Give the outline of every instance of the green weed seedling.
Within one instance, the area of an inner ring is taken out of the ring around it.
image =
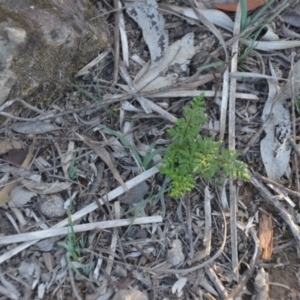
[[[247,0],[240,0],[241,12],[241,19],[240,30],[241,32],[256,22],[274,2],[276,0],[271,0],[269,1],[262,7],[252,16],[248,16],[247,4]],[[277,16],[281,13],[284,8],[282,8],[276,12],[271,16],[270,17],[265,19],[262,23],[258,25],[258,27],[254,29],[245,36],[243,38],[247,39],[250,38],[253,40],[252,44],[245,49],[243,54],[239,57],[239,62],[243,60],[254,48],[255,47],[255,43],[257,40],[264,27],[269,23]]]
[[[204,179],[208,180],[217,175],[234,178],[249,179],[246,166],[243,162],[237,160],[239,154],[225,149],[221,150],[221,142],[215,141],[213,137],[206,137],[199,135],[201,126],[206,122],[204,103],[204,93],[199,96],[193,98],[189,107],[184,107],[184,116],[176,121],[174,127],[168,130],[172,142],[169,146],[163,159],[162,165],[158,167],[161,173],[171,179],[171,191],[170,195],[175,198],[183,196],[186,192],[190,192],[194,187],[196,183],[194,177],[196,174],[200,174]]]
[[[76,153],[75,151],[72,155],[72,160],[68,171],[68,175],[71,180],[76,180],[78,176],[78,170],[75,166],[76,157]]]
[[[66,256],[68,264],[76,273],[80,273],[79,272],[74,266],[72,262],[73,261],[79,261],[81,257],[81,253],[85,246],[85,242],[84,241],[83,236],[79,239],[76,238],[76,235],[74,231],[73,223],[71,217],[69,210],[68,212],[68,238],[66,242],[58,242],[58,245],[66,249]],[[89,271],[93,268],[94,264],[93,263],[87,264],[86,265],[81,263],[81,268],[86,276],[88,269]]]
[[[134,214],[128,227],[123,236],[125,236],[132,226],[135,220],[138,216],[139,214],[144,208],[147,204],[152,202],[153,201],[157,198],[162,196],[167,190],[166,187],[169,181],[168,177],[167,179],[166,177],[160,189],[156,194],[152,194],[147,197],[147,198],[136,205],[130,209],[125,212],[124,212],[123,216],[124,216],[133,212],[133,214]]]
[[[141,169],[146,170],[148,169],[152,160],[156,155],[166,151],[166,149],[164,148],[159,148],[153,151],[152,151],[155,146],[154,142],[150,145],[146,154],[144,157],[141,157],[138,152],[123,135],[119,132],[113,130],[104,125],[98,125],[99,129],[103,129],[108,133],[113,135],[120,140],[120,142],[130,150],[136,161]]]
[[[298,114],[300,114],[300,95],[297,95],[295,98],[295,103],[296,109]]]

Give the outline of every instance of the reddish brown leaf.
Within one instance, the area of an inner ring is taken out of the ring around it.
[[[260,214],[259,233],[259,240],[261,244],[261,246],[263,250],[262,254],[261,259],[267,260],[271,258],[273,249],[273,233],[272,220],[272,216],[271,214],[268,216],[262,213]]]
[[[11,149],[8,151],[7,160],[10,162],[16,165],[22,165],[25,159],[28,154],[28,152],[27,150],[19,149]]]
[[[223,10],[230,11],[236,11],[239,2],[238,0],[234,3],[225,3],[229,1],[227,0],[215,0],[217,1],[212,1],[212,5],[216,8]],[[267,0],[247,0],[247,4],[248,10],[252,10],[264,5],[269,1]]]

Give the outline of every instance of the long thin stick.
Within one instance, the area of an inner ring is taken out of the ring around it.
[[[130,189],[154,175],[158,172],[158,168],[154,167],[144,172],[132,179],[127,182],[126,183],[127,188]],[[32,245],[40,240],[33,240],[35,241],[26,242],[6,252],[0,256],[0,264]],[[72,222],[79,219],[98,208],[97,202],[94,202],[77,212],[71,216]],[[120,186],[106,195],[109,202],[125,192],[124,187]],[[69,223],[67,218],[53,226],[52,228],[60,228],[64,227]],[[104,202],[101,198],[99,203],[103,204]]]

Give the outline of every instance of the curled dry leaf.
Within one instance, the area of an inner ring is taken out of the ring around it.
[[[11,148],[12,150],[12,146],[11,143],[7,140],[2,140],[1,138],[0,143],[0,155],[1,155],[8,152]]]
[[[102,146],[98,144],[100,143],[95,143],[95,141],[91,141],[87,136],[76,133],[77,136],[83,141],[92,149],[94,150],[96,154],[100,157],[109,168],[111,171],[114,177],[122,186],[127,192],[128,190],[128,189],[125,184],[116,167],[108,151]]]
[[[266,216],[265,214],[261,213],[260,217],[259,228],[259,239],[261,246],[263,250],[262,254],[261,259],[267,260],[271,258],[273,249],[273,234],[272,219],[272,215]]]
[[[64,174],[66,178],[70,178],[69,177],[68,171],[72,161],[75,145],[73,141],[70,141],[68,145],[68,147],[67,152],[62,155],[61,158],[62,167]]]
[[[8,202],[10,198],[10,194],[11,190],[15,187],[17,183],[15,182],[14,182],[10,184],[1,189],[0,194],[0,206],[1,206]],[[33,154],[34,147],[35,143],[35,135],[32,142],[27,155],[21,166],[24,168],[28,168],[28,167],[30,164]]]
[[[172,292],[173,294],[178,293],[180,293],[185,285],[186,285],[187,281],[187,278],[183,277],[180,278],[176,281],[172,287]]]
[[[136,86],[139,91],[143,90],[146,86],[153,82],[155,79],[163,74],[168,70],[170,66],[175,65],[180,66],[182,71],[186,70],[191,58],[195,55],[197,49],[194,45],[194,33],[189,33],[183,37],[179,40],[175,42],[167,49],[166,53],[157,66],[149,68],[149,64],[146,64],[139,72],[136,76],[135,81]]]
[[[44,195],[57,193],[67,189],[71,186],[72,183],[70,182],[62,182],[56,181],[52,183],[36,182],[30,181],[32,180],[22,179],[21,182],[27,189],[33,192]]]

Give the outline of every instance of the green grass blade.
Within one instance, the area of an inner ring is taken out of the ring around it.
[[[197,70],[200,71],[206,70],[212,68],[216,68],[223,67],[225,66],[225,62],[221,61],[220,62],[216,62],[209,64],[206,65],[198,68]]]
[[[157,149],[151,152],[144,157],[143,163],[143,167],[146,171],[148,169],[149,165],[154,157],[158,154],[159,154],[166,151],[166,148],[161,148]]]
[[[135,157],[140,166],[144,165],[143,164],[140,156],[137,151],[123,135],[118,132],[111,129],[104,125],[100,125],[102,124],[98,125],[99,128],[104,129],[104,130],[118,138],[124,146],[128,147],[132,153]]]
[[[251,19],[251,23],[250,25],[257,21],[269,7],[273,4],[275,0],[269,0],[265,5],[254,14],[254,17],[253,15]]]
[[[248,19],[247,14],[248,16],[247,4],[246,0],[240,0],[241,14],[241,31],[243,31],[246,27],[247,29],[248,23]]]

